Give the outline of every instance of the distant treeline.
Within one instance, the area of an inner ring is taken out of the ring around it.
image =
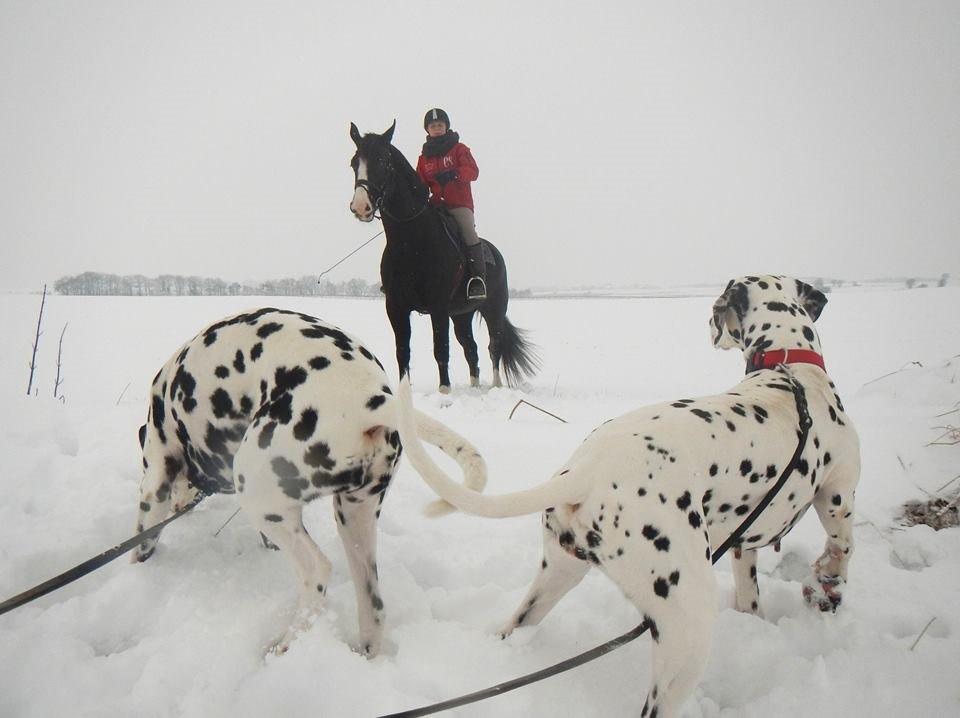
[[[175,275],[163,275],[153,278],[140,275],[124,276],[94,272],[86,272],[75,276],[62,277],[54,283],[55,291],[64,295],[101,296],[225,296],[332,296],[371,297],[382,296],[379,282],[371,283],[359,278],[355,278],[340,282],[308,276],[297,278],[286,278],[255,283],[230,282],[217,278]]]

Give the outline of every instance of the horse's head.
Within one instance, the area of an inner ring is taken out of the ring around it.
[[[351,211],[360,221],[369,222],[374,219],[375,211],[381,207],[393,181],[394,169],[391,157],[391,142],[396,124],[395,122],[382,134],[368,133],[362,136],[355,124],[351,123],[350,135],[357,148],[351,162],[355,177],[355,190],[350,206]]]

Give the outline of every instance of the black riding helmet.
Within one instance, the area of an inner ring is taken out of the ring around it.
[[[450,122],[449,117],[443,109],[437,108],[432,108],[425,114],[423,125],[425,131],[431,122],[441,121],[445,123],[448,130],[450,129]]]

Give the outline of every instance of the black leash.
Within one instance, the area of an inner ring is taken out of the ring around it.
[[[549,667],[493,686],[467,695],[415,709],[384,715],[377,718],[414,718],[476,702],[499,695],[569,670],[600,657],[632,641],[647,631],[648,627],[645,622],[627,632],[601,645]],[[798,445],[790,461],[776,483],[740,525],[721,545],[712,555],[712,564],[716,563],[729,549],[737,544],[745,533],[776,496],[796,467],[804,450],[812,422],[803,388],[793,377],[788,375],[795,400],[799,419]]]
[[[122,543],[74,567],[63,573],[0,603],[0,615],[19,607],[60,588],[88,574],[112,561],[135,547],[144,540],[157,534],[168,524],[192,510],[205,495],[201,494],[192,503],[156,525],[142,532]]]
[[[344,262],[350,257],[382,234],[383,234],[383,230],[382,230],[376,234],[351,252],[333,265],[319,274],[317,283],[319,284],[322,277]]]
[[[414,718],[476,702],[505,693],[569,670],[600,657],[632,641],[647,631],[649,627],[644,622],[625,633],[601,645],[546,668],[467,695],[415,709],[384,715],[378,718]],[[107,564],[135,547],[144,540],[158,533],[167,525],[192,510],[203,498],[202,493],[192,503],[153,527],[45,582],[0,603],[0,615],[28,603],[68,584]],[[775,497],[794,470],[804,450],[812,421],[809,414],[803,387],[790,375],[791,389],[794,395],[799,421],[798,444],[793,456],[776,483],[740,525],[712,555],[712,564],[716,563],[729,549],[737,544],[745,533]]]

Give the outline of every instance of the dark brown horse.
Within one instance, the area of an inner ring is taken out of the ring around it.
[[[501,386],[500,367],[511,387],[534,373],[540,367],[535,351],[522,331],[513,326],[507,318],[508,292],[506,268],[502,255],[492,243],[482,239],[490,253],[486,275],[487,297],[481,300],[466,300],[464,258],[461,247],[448,234],[444,227],[442,212],[429,203],[428,189],[406,159],[391,143],[396,122],[383,134],[368,133],[362,136],[353,123],[349,134],[358,148],[351,162],[355,176],[355,192],[349,208],[360,221],[371,222],[379,211],[387,242],[381,260],[381,280],[386,299],[386,310],[395,335],[397,361],[401,377],[409,373],[410,311],[430,314],[433,328],[434,356],[438,364],[441,393],[449,392],[449,322],[452,316],[456,336],[463,349],[469,368],[471,386],[479,386],[478,353],[471,322],[475,312],[480,312],[489,329],[489,352],[493,366],[493,386]]]

